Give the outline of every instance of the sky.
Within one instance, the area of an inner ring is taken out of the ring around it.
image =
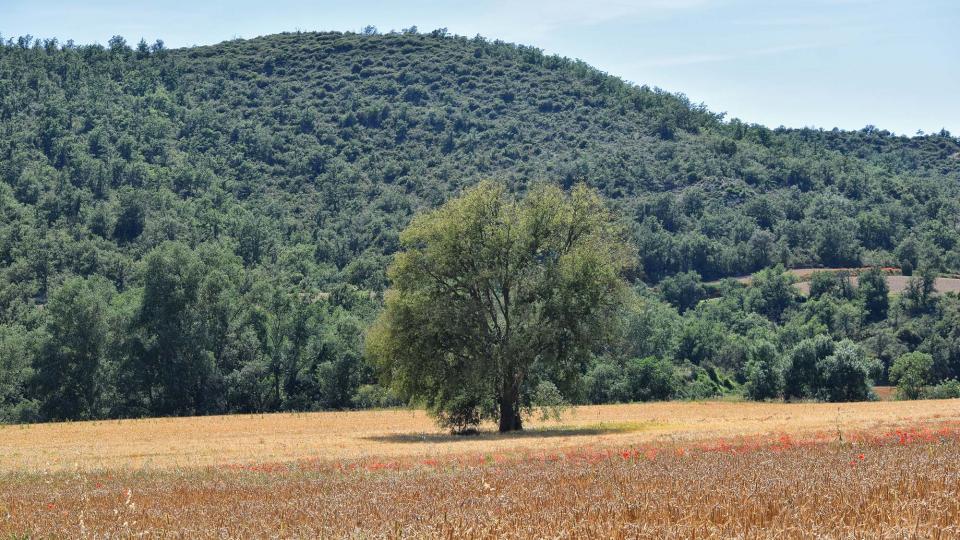
[[[428,0],[393,1],[387,0],[320,1],[298,0],[169,0],[150,2],[123,0],[0,0],[0,33],[6,38],[23,35],[105,45],[112,35],[122,35],[131,43],[161,39],[170,47],[211,44],[238,37],[249,38],[285,31],[358,31],[370,24],[385,32],[416,26],[422,32],[445,27],[452,33],[472,37],[476,35],[539,47],[548,53],[577,58],[628,81],[686,94],[692,101],[747,122],[774,126],[858,129],[868,125],[905,135],[946,129],[960,136],[960,0],[588,0],[475,0],[463,2]]]

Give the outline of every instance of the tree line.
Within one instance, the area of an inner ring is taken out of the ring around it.
[[[895,358],[916,351],[932,355],[931,383],[955,377],[953,299],[934,295],[918,300],[895,299],[881,319],[853,286],[802,300],[776,288],[712,282],[777,267],[897,266],[908,274],[956,273],[960,267],[957,223],[960,144],[949,132],[905,138],[869,126],[860,131],[771,129],[725,118],[679,95],[627,83],[574,60],[546,55],[529,46],[409,30],[401,33],[289,33],[204,47],[168,49],[159,41],[131,46],[119,36],[100,46],[22,36],[0,45],[0,411],[6,421],[355,407],[398,403],[363,357],[365,331],[383,307],[388,265],[401,248],[401,233],[414,219],[488,178],[520,197],[543,182],[568,190],[582,184],[598,191],[636,249],[627,281],[638,296],[619,344],[584,360],[576,389],[548,380],[523,392],[547,403],[562,390],[569,402],[597,402],[740,393],[772,349],[781,375],[799,336],[824,327],[836,341],[850,340],[883,366],[875,379],[886,383]]]

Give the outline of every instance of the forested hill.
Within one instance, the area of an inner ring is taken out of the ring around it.
[[[780,262],[788,266],[925,265],[948,271],[960,270],[960,143],[948,133],[908,138],[871,128],[854,132],[772,129],[725,119],[677,95],[626,83],[577,61],[545,55],[533,48],[437,33],[388,34],[292,33],[183,49],[111,40],[108,48],[12,38],[0,50],[0,363],[0,408],[11,416],[53,418],[349,406],[371,374],[359,361],[360,336],[386,285],[384,270],[403,226],[420,210],[433,207],[483,178],[501,179],[517,191],[537,180],[596,186],[636,231],[642,279],[651,285],[679,272],[697,271],[705,280],[748,273]],[[85,366],[62,359],[78,349],[97,361]],[[64,386],[62,370],[72,369],[89,384]],[[79,392],[104,380],[115,381],[109,388]],[[61,402],[28,398],[63,394]],[[104,335],[80,336],[85,328]]]

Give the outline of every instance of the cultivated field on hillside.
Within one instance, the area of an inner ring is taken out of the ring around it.
[[[811,277],[816,272],[837,272],[846,271],[850,273],[850,282],[855,288],[858,284],[858,278],[857,273],[868,270],[865,268],[840,268],[836,269],[824,268],[798,268],[786,270],[796,279],[795,286],[805,295],[809,294]],[[891,294],[901,294],[906,290],[911,277],[899,274],[900,270],[896,268],[883,268],[886,274],[885,278]],[[954,277],[937,277],[934,284],[934,288],[937,293],[960,292],[960,278]],[[753,276],[743,276],[734,279],[745,284],[751,284]]]
[[[960,530],[960,400],[839,404],[789,404],[710,402],[585,407],[572,410],[561,424],[533,423],[529,432],[506,436],[451,437],[436,430],[422,412],[394,411],[165,419],[3,427],[0,431],[0,536],[29,534],[68,537],[248,537],[272,534],[282,537],[410,537],[489,538],[493,537],[806,538],[817,536],[861,538],[956,537]]]
[[[889,275],[885,278],[891,294],[901,294],[907,290],[911,277],[900,275]],[[934,289],[936,293],[960,292],[960,279],[956,278],[951,278],[937,277],[934,283]],[[795,284],[796,286],[804,295],[808,295],[810,290],[810,281],[802,281]],[[858,276],[851,276],[850,281],[854,288],[858,286]]]

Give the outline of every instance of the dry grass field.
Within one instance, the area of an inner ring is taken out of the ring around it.
[[[307,459],[335,460],[401,456],[429,456],[591,444],[620,446],[652,442],[667,442],[782,433],[799,434],[886,429],[960,418],[960,400],[937,401],[873,402],[839,404],[809,403],[796,404],[712,401],[593,406],[573,408],[558,422],[529,421],[527,432],[504,436],[490,434],[473,437],[451,436],[439,430],[422,410],[406,410],[267,414],[40,424],[20,426],[0,426],[0,471],[44,471],[191,467],[252,462],[283,462]]]
[[[841,404],[792,404],[713,402],[584,407],[573,410],[559,424],[533,422],[528,433],[506,436],[453,437],[438,431],[421,412],[401,411],[262,415],[0,427],[0,538],[39,537],[390,537],[493,538],[508,537],[633,538],[960,538],[960,400]]]

